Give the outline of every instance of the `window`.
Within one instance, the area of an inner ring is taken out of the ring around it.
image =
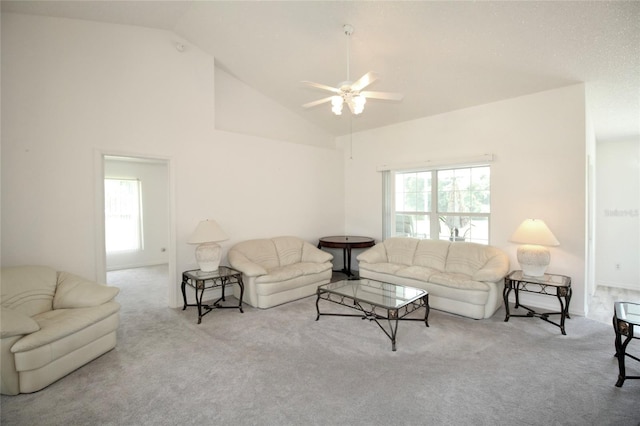
[[[385,172],[386,181],[384,198],[386,207],[384,217],[385,236],[404,236],[455,241],[464,241],[489,244],[490,200],[490,166],[485,166],[435,170],[421,170]]]
[[[106,252],[109,253],[121,251],[133,251],[142,249],[142,226],[140,193],[140,181],[133,179],[105,179],[105,238]]]

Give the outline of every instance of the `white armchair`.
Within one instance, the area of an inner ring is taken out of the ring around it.
[[[115,347],[120,305],[112,299],[120,292],[118,288],[101,285],[66,272],[60,272],[44,266],[20,266],[1,269],[0,324],[0,366],[1,380],[0,393],[10,395],[38,391]]]

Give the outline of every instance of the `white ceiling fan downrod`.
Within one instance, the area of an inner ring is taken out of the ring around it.
[[[346,24],[342,27],[347,38],[347,80],[340,84],[340,93],[331,98],[332,106],[332,112],[336,115],[341,115],[342,113],[343,104],[347,104],[352,112],[356,115],[359,115],[363,111],[366,101],[365,97],[360,95],[359,91],[353,90],[350,78],[350,37],[353,33],[354,29],[350,24]]]
[[[347,37],[347,74],[346,83],[349,84],[351,83],[350,78],[350,37],[353,33],[354,29],[350,24],[345,24],[343,27],[344,32]]]

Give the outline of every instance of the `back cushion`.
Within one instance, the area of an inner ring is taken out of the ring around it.
[[[413,265],[431,268],[443,272],[445,269],[445,265],[448,253],[450,242],[446,241],[434,240],[424,239],[426,240],[420,240],[417,246],[413,261]]]
[[[417,245],[420,240],[413,238],[392,237],[384,241],[387,254],[388,263],[400,264],[409,266],[413,264],[413,260]]]
[[[285,237],[277,237],[272,239],[276,249],[279,258],[280,266],[285,266],[300,262],[302,257],[303,241],[304,240],[294,237],[283,236]]]
[[[57,271],[51,268],[43,266],[21,266],[15,267],[2,268],[0,280],[1,292],[0,299],[2,306],[19,312],[31,317],[37,314],[52,310],[57,281]]]
[[[493,247],[474,243],[458,242],[450,243],[446,264],[446,272],[457,273],[461,273],[472,276],[486,264],[489,258],[493,257],[496,249]]]
[[[249,240],[236,244],[233,248],[233,250],[237,250],[254,263],[258,264],[267,270],[270,270],[279,266],[279,261],[275,246],[272,240],[268,239],[256,239],[254,240]]]

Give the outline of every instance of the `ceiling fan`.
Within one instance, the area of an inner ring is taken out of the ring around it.
[[[338,84],[339,87],[333,87],[326,85],[309,81],[303,81],[302,83],[307,85],[334,93],[334,95],[304,104],[302,108],[310,108],[330,101],[332,105],[332,112],[337,115],[341,115],[344,103],[348,106],[352,114],[356,115],[362,113],[367,98],[373,99],[392,100],[399,101],[403,99],[404,95],[400,93],[369,91],[362,91],[372,83],[377,80],[378,76],[375,72],[369,72],[354,82],[350,81],[349,72],[349,39],[347,42],[347,81]],[[349,38],[352,34],[354,29],[352,25],[347,24],[343,26],[344,34]]]

